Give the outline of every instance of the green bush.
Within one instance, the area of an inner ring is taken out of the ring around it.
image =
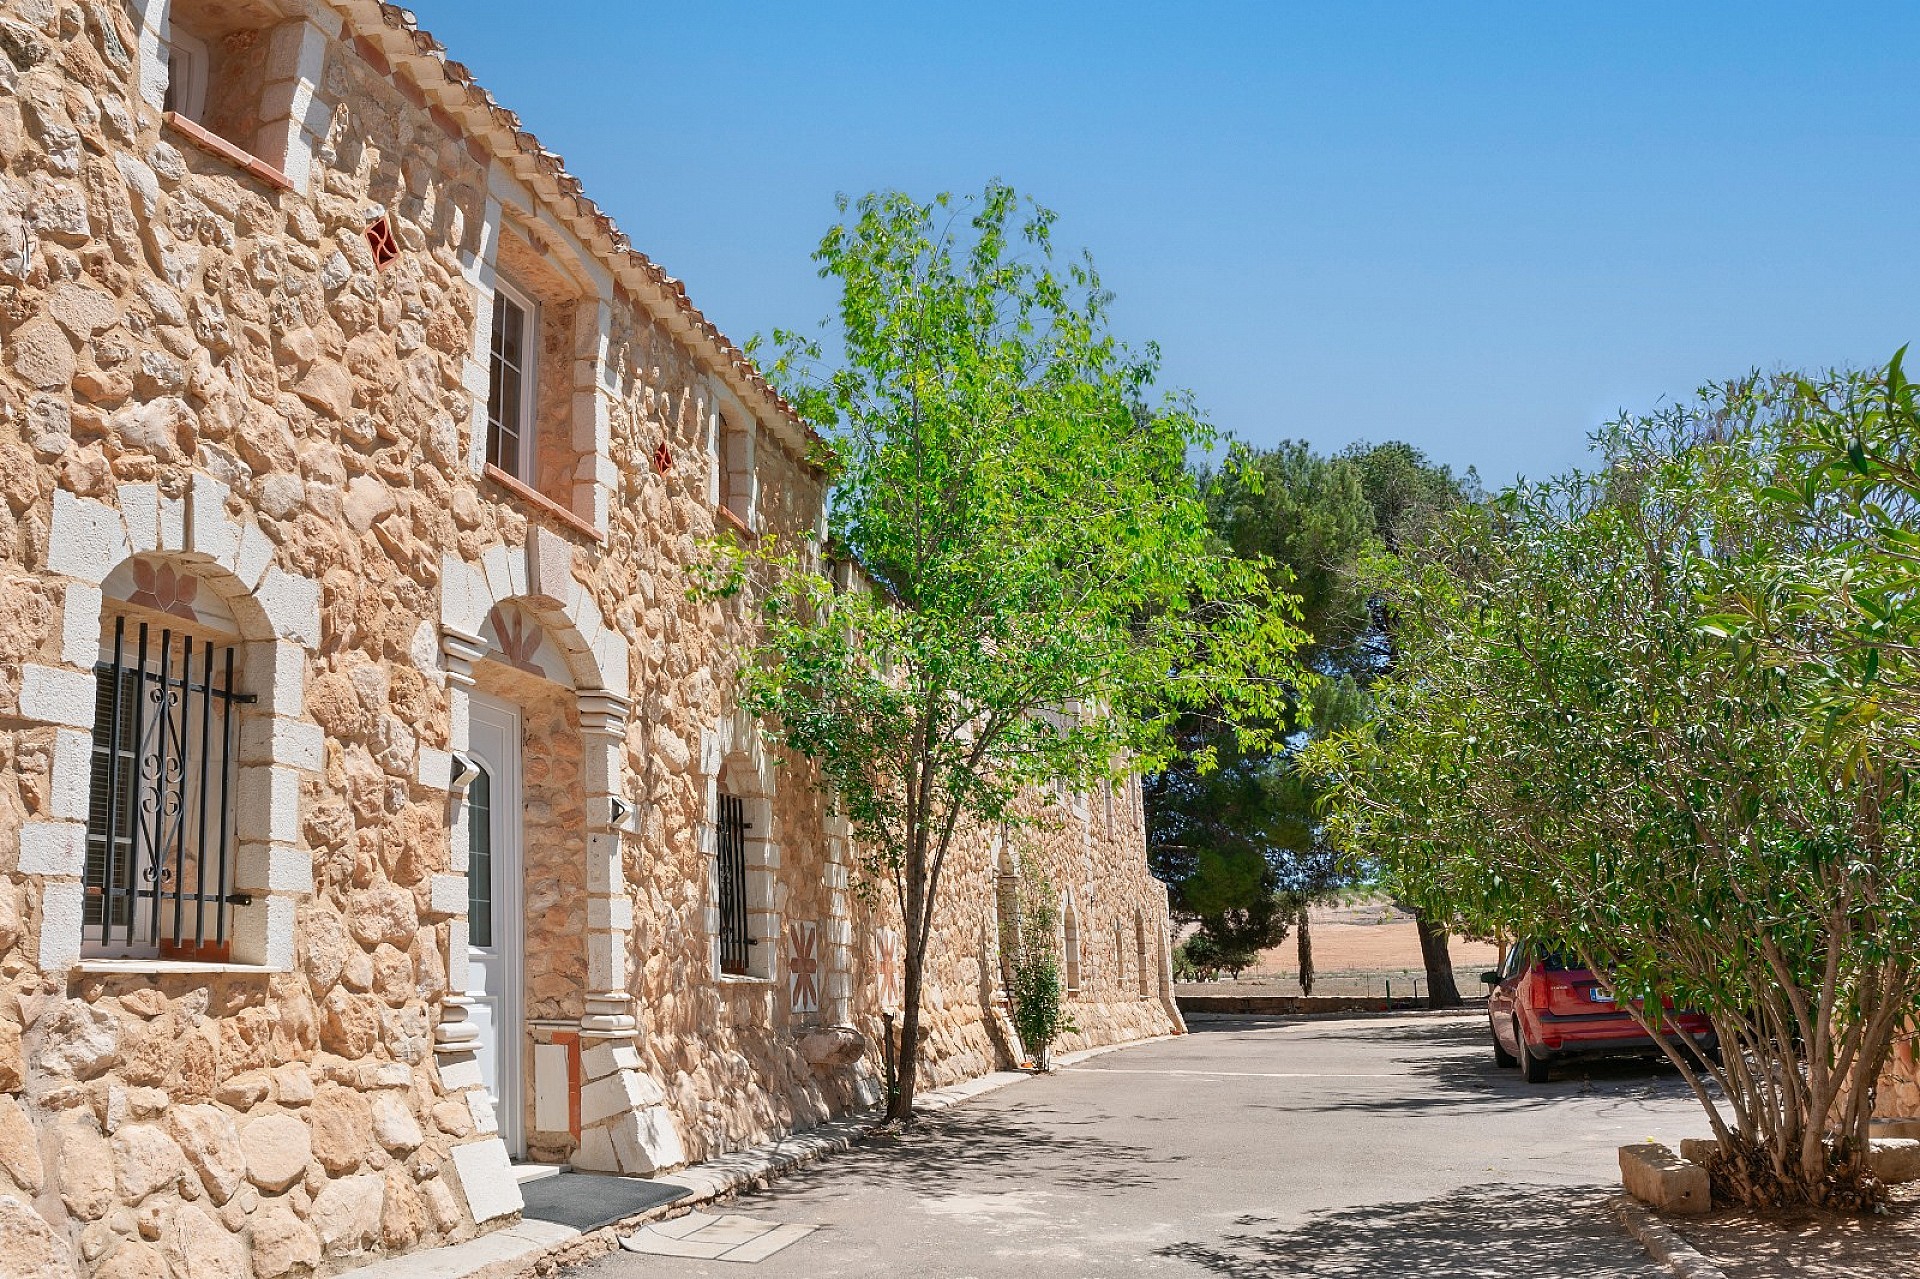
[[[1057,916],[1052,889],[1043,879],[1027,878],[1020,885],[1020,927],[1017,936],[1001,938],[1012,957],[1010,997],[1014,1026],[1022,1044],[1036,1063],[1042,1062],[1051,1043],[1061,1036],[1079,1030],[1064,1007],[1065,986],[1054,947]]]

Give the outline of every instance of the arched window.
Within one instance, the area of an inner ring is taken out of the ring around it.
[[[751,971],[753,939],[750,934],[747,905],[746,821],[744,800],[722,791],[717,798],[716,829],[719,924],[719,963],[722,974],[745,975]]]
[[[1137,967],[1137,983],[1139,995],[1143,998],[1149,997],[1151,993],[1149,970],[1149,953],[1146,928],[1143,914],[1136,910],[1134,921]]]
[[[1065,987],[1068,995],[1077,994],[1081,987],[1081,950],[1077,912],[1070,898],[1066,904],[1063,916],[1063,955]]]
[[[241,797],[235,781],[242,707],[254,699],[239,691],[236,672],[244,667],[232,617],[223,601],[196,578],[162,562],[135,559],[109,578],[96,685],[83,892],[83,953],[103,957],[228,960],[232,942],[234,906],[250,904],[250,895],[235,891],[235,813]]]
[[[996,879],[996,941],[998,946],[1001,988],[1003,995],[1010,994],[1014,985],[1014,969],[1022,945],[1022,924],[1020,909],[1018,873],[1007,843],[1007,835],[1003,827]]]

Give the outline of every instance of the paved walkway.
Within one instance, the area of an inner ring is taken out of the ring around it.
[[[1673,1073],[1636,1063],[1596,1066],[1533,1088],[1494,1066],[1481,1018],[1409,1018],[1306,1023],[1214,1023],[1182,1039],[1098,1057],[1059,1074],[986,1096],[924,1122],[922,1131],[900,1141],[873,1142],[797,1173],[724,1209],[769,1221],[822,1227],[757,1265],[616,1254],[572,1272],[584,1279],[727,1276],[733,1279],[903,1275],[938,1277],[1174,1276],[1438,1279],[1547,1275],[1562,1279],[1658,1279],[1662,1275],[1613,1224],[1604,1201],[1617,1183],[1616,1146],[1655,1135],[1671,1142],[1704,1130],[1706,1121]]]

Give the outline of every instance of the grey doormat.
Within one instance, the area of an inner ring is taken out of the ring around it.
[[[569,1172],[522,1183],[523,1217],[562,1224],[585,1232],[691,1196],[692,1189],[672,1183],[608,1175]]]

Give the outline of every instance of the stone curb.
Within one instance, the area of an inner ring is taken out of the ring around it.
[[[879,1125],[877,1111],[867,1111],[767,1144],[663,1175],[663,1179],[692,1188],[692,1196],[586,1232],[554,1223],[526,1220],[467,1241],[385,1259],[336,1275],[334,1279],[523,1279],[551,1275],[562,1267],[581,1264],[619,1249],[619,1237],[651,1221],[668,1219],[772,1180],[830,1154],[845,1152],[871,1135]],[[998,1071],[920,1095],[915,1108],[921,1114],[939,1113],[971,1099],[1034,1078],[1026,1071]],[[1160,1035],[1061,1054],[1055,1058],[1056,1070],[1109,1053],[1179,1038],[1175,1035]]]
[[[1649,1255],[1680,1279],[1728,1279],[1721,1269],[1647,1209],[1626,1195],[1614,1198],[1613,1207],[1624,1229],[1643,1246]]]

